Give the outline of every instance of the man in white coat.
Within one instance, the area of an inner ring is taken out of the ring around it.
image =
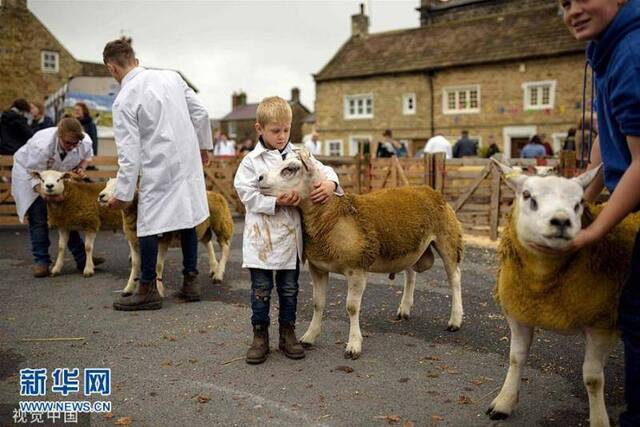
[[[444,152],[446,156],[446,159],[452,159],[452,148],[451,143],[440,133],[438,133],[428,140],[424,148],[424,153],[429,153]]]
[[[197,240],[195,226],[208,219],[209,213],[203,169],[209,162],[209,152],[213,147],[208,113],[193,91],[175,71],[147,70],[139,66],[133,50],[124,39],[108,42],[103,51],[103,60],[109,71],[121,86],[113,106],[113,126],[119,166],[115,193],[108,206],[119,209],[132,200],[138,190],[137,233],[140,245],[141,269],[138,292],[126,297],[119,297],[114,303],[114,309],[125,311],[159,309],[163,305],[156,286],[156,264],[158,248],[158,235],[166,232],[180,230],[183,259],[183,287],[176,295],[188,301],[200,301],[200,291],[197,281]]]
[[[48,128],[35,133],[14,155],[11,192],[16,204],[17,214],[22,223],[26,215],[28,219],[32,253],[34,258],[33,277],[45,277],[49,275],[49,267],[51,260],[48,250],[50,245],[46,201],[56,201],[60,196],[44,196],[39,191],[40,181],[30,175],[32,171],[54,170],[64,172],[72,170],[81,175],[93,156],[91,139],[83,130],[82,125],[74,118],[63,118],[56,127]],[[67,244],[76,262],[77,269],[83,271],[86,260],[84,243],[77,231],[71,231]],[[105,260],[94,258],[94,264],[98,264]]]
[[[309,139],[304,142],[304,146],[307,150],[310,153],[315,156],[317,155],[321,155],[321,143],[319,140],[319,136],[317,132],[313,132],[310,137]]]

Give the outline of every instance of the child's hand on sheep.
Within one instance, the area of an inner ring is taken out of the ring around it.
[[[110,208],[117,209],[121,209],[125,207],[127,203],[114,197],[112,197],[107,201],[107,206]]]
[[[279,196],[276,200],[276,205],[283,206],[297,206],[300,202],[300,198],[297,192],[292,192],[290,193],[285,193]]]
[[[311,192],[309,196],[313,203],[325,203],[337,188],[336,184],[332,181],[326,180],[314,184],[315,189]]]

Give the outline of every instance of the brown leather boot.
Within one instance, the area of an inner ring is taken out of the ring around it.
[[[33,273],[33,277],[40,278],[48,277],[49,275],[49,265],[47,264],[34,264],[33,267],[32,271]]]
[[[113,304],[114,310],[127,311],[150,310],[156,310],[162,308],[162,299],[157,290],[156,282],[154,281],[151,283],[141,281],[138,288],[138,292],[128,296],[119,296]]]
[[[201,301],[201,293],[199,284],[197,282],[197,273],[193,272],[189,272],[184,274],[183,279],[183,283],[182,288],[174,293],[174,296],[183,299],[188,302]]]
[[[284,353],[286,357],[293,359],[301,359],[305,357],[304,349],[298,340],[295,335],[295,327],[292,323],[287,325],[280,325],[279,332],[279,346],[280,350]]]
[[[269,351],[270,353],[269,342],[268,325],[253,325],[253,331],[254,335],[252,343],[246,354],[246,363],[251,364],[259,364],[264,362],[267,358]]]

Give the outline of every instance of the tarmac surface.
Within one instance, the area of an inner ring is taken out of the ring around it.
[[[492,296],[498,262],[494,250],[467,245],[462,270],[464,322],[459,332],[445,332],[451,303],[444,271],[439,259],[431,270],[418,275],[413,309],[409,321],[394,320],[402,291],[402,274],[391,285],[385,276],[372,274],[363,298],[361,325],[364,336],[362,356],[356,361],[342,358],[348,335],[348,317],[345,309],[346,283],[341,276],[331,276],[322,333],[302,361],[287,360],[277,349],[277,295],[272,295],[271,355],[263,365],[253,366],[244,363],[244,355],[251,341],[248,271],[241,269],[242,220],[236,220],[236,231],[223,285],[212,285],[208,278],[206,253],[200,246],[199,263],[203,302],[185,303],[167,297],[162,310],[142,312],[116,312],[111,305],[128,278],[128,247],[122,235],[102,231],[96,240],[96,254],[108,259],[90,279],[75,271],[69,253],[61,277],[33,279],[27,228],[0,229],[0,404],[14,404],[20,400],[20,368],[112,368],[111,391],[112,413],[91,415],[91,425],[198,426],[212,425],[343,426],[397,425],[402,426],[588,426],[588,400],[581,378],[584,343],[580,336],[563,336],[537,331],[520,390],[520,401],[510,419],[492,422],[484,413],[502,385],[508,365],[509,329]],[[611,354],[605,372],[605,396],[610,417],[616,422],[623,405],[623,359],[620,343]],[[297,333],[301,337],[312,316],[310,277],[306,268],[301,273]],[[181,284],[181,253],[172,248],[167,259],[164,281],[168,295]],[[82,395],[63,397],[49,393],[42,400],[85,400]],[[74,341],[27,341],[33,338],[82,338]],[[52,233],[52,243],[57,241],[57,233]],[[56,243],[49,249],[54,256]],[[0,417],[0,426],[8,422]]]

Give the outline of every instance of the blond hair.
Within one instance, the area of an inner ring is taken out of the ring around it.
[[[269,97],[263,99],[258,106],[256,114],[256,119],[258,124],[263,127],[270,123],[286,123],[291,124],[292,118],[292,111],[289,103],[285,100],[277,96]]]
[[[81,124],[76,118],[72,117],[63,117],[59,122],[57,126],[57,133],[59,137],[68,136],[73,138],[77,140],[83,140],[84,136],[83,128]]]

